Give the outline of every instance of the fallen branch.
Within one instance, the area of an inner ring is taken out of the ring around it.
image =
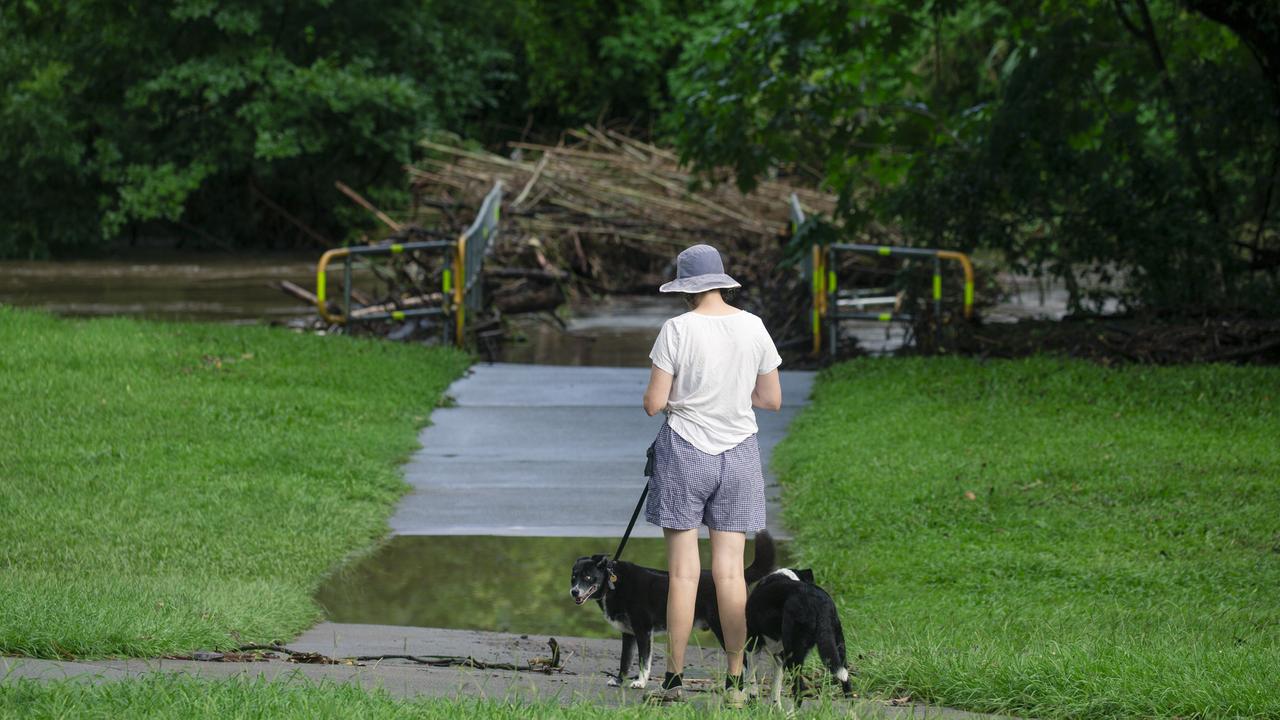
[[[392,219],[351,188],[340,181],[335,181],[335,187],[359,205],[373,214],[381,221],[388,226],[394,231],[398,231],[402,230],[402,225]]]
[[[373,315],[399,310],[433,304],[439,304],[443,298],[442,293],[432,293],[425,295],[413,296],[390,302],[375,304],[352,310],[350,314],[351,319],[359,319]]]

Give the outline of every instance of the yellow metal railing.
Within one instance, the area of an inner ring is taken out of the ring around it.
[[[424,241],[418,242],[357,246],[332,249],[325,252],[318,261],[316,272],[316,304],[319,315],[327,322],[334,324],[347,324],[353,320],[350,307],[350,297],[352,286],[352,260],[357,257],[383,255],[398,255],[408,251],[431,250],[452,251],[452,266],[443,269],[441,301],[439,306],[426,306],[422,300],[412,301],[410,305],[366,313],[359,317],[358,321],[370,321],[386,319],[401,320],[415,316],[438,315],[450,314],[454,310],[444,301],[452,295],[456,305],[457,292],[450,293],[461,268],[455,248],[458,243],[451,241]],[[327,290],[327,275],[331,262],[339,259],[343,261],[344,274],[342,310],[340,314],[330,312]]]
[[[460,347],[464,344],[468,310],[479,311],[483,304],[481,276],[484,258],[490,244],[497,236],[503,185],[499,180],[485,197],[475,221],[453,241],[428,241],[358,246],[332,249],[324,253],[318,261],[316,273],[316,304],[318,313],[326,322],[344,325],[355,321],[402,320],[411,317],[435,315],[452,316],[452,332],[454,340]],[[441,290],[438,304],[427,303],[424,298],[403,299],[387,304],[393,307],[364,308],[358,311],[358,317],[351,312],[352,260],[361,256],[394,255],[421,250],[439,250],[448,254],[442,271]],[[334,260],[342,260],[344,268],[341,313],[331,312],[327,291],[327,275]]]
[[[812,296],[811,309],[812,351],[815,356],[821,352],[824,322],[830,331],[830,349],[834,353],[837,336],[836,325],[840,320],[855,319],[883,322],[909,322],[914,318],[909,314],[893,312],[844,312],[840,310],[836,296],[837,284],[834,255],[843,252],[933,260],[932,294],[934,302],[936,319],[940,324],[942,293],[941,261],[959,261],[964,274],[963,297],[963,317],[972,319],[975,292],[973,266],[968,254],[947,250],[863,244],[836,244],[823,246],[814,245],[805,264],[805,271],[810,281]],[[793,234],[805,220],[805,214],[799,203],[797,196],[793,194],[789,200]]]

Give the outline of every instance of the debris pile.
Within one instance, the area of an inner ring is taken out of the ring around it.
[[[674,152],[609,129],[589,127],[569,133],[559,145],[509,142],[510,156],[426,140],[427,157],[405,168],[411,182],[413,203],[399,222],[368,206],[391,231],[387,242],[404,242],[431,237],[455,237],[472,221],[486,193],[500,180],[505,186],[499,233],[484,262],[485,296],[493,316],[551,310],[572,297],[651,292],[673,274],[672,260],[678,251],[697,242],[715,245],[726,256],[726,270],[744,285],[737,304],[765,317],[779,341],[805,336],[808,289],[797,266],[781,266],[790,232],[787,199],[794,192],[808,211],[831,215],[836,199],[797,180],[767,179],[749,193],[740,192],[731,182],[709,183],[683,168]],[[388,284],[386,296],[369,297],[370,302],[391,303],[403,295]],[[416,276],[437,277],[440,269],[428,269]]]
[[[1245,364],[1280,364],[1280,320],[1259,318],[1224,318],[1189,320],[1168,320],[1140,317],[1069,317],[1055,321],[1026,320],[1016,323],[996,323],[968,328],[956,338],[954,352],[983,357],[1014,358],[1049,353],[1087,359],[1105,365],[1130,364],[1180,364],[1214,362]]]

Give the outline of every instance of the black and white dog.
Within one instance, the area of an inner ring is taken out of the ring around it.
[[[573,565],[570,594],[579,606],[593,598],[597,602],[607,622],[622,633],[622,652],[618,678],[609,680],[609,685],[616,685],[626,678],[630,669],[633,648],[639,649],[640,669],[638,678],[629,684],[638,689],[646,687],[652,667],[652,633],[665,631],[669,581],[667,572],[640,566],[624,561],[613,562],[606,554],[579,558]],[[701,574],[696,594],[694,625],[695,629],[710,629],[723,648],[724,643],[712,573],[705,570]],[[743,570],[748,585],[765,576],[776,564],[773,539],[765,530],[755,536],[755,553],[752,564]]]
[[[845,695],[852,696],[852,690],[847,667],[844,634],[835,604],[827,592],[815,584],[812,570],[780,568],[765,576],[749,594],[746,609],[748,636],[746,650],[756,654],[767,652],[772,656],[777,667],[772,692],[774,703],[780,705],[784,673],[791,673],[794,679],[793,690],[797,707],[801,704],[802,682],[799,669],[810,651],[816,646],[824,664],[840,684]]]

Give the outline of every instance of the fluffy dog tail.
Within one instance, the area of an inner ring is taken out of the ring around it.
[[[767,530],[761,530],[755,537],[755,546],[753,562],[744,569],[745,580],[747,584],[754,583],[776,569],[776,551],[773,539]]]
[[[842,626],[833,605],[828,613],[819,616],[816,637],[817,649],[824,665],[832,672],[834,680],[840,684],[843,694],[847,697],[852,697],[852,688],[847,667],[846,649]]]

